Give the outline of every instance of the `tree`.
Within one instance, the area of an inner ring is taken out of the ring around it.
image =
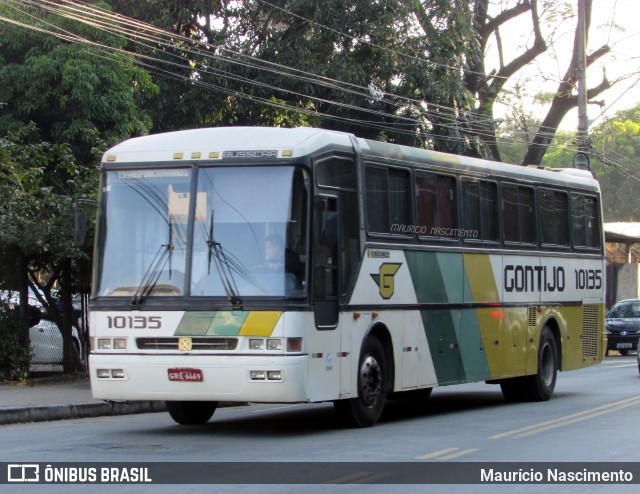
[[[157,106],[162,115],[154,110],[154,122],[158,130],[188,126],[217,125],[309,125],[353,132],[361,136],[458,152],[478,153],[475,142],[469,143],[457,127],[458,108],[464,108],[467,93],[463,85],[461,72],[449,68],[464,56],[467,35],[470,31],[468,1],[434,0],[420,7],[419,18],[415,14],[415,2],[383,0],[374,2],[286,0],[256,0],[252,2],[182,2],[179,7],[172,1],[156,1],[157,8],[142,12],[138,4],[120,0],[111,0],[115,10],[129,16],[149,22],[185,37],[170,46],[136,45],[137,53],[153,52],[158,73],[182,79],[182,87],[174,81],[158,81],[163,88]],[[187,59],[189,64],[169,69],[164,61],[175,56]],[[164,89],[170,86],[177,90],[168,93]]]
[[[38,286],[44,294],[43,303],[62,331],[65,347],[65,372],[73,371],[71,336],[72,313],[71,306],[74,268],[90,257],[90,247],[83,251],[73,246],[73,212],[77,199],[95,195],[97,191],[97,156],[105,147],[130,136],[149,132],[151,122],[148,113],[140,108],[140,102],[157,91],[147,72],[133,65],[131,57],[109,50],[61,41],[24,27],[36,15],[53,30],[73,31],[103,46],[124,49],[124,41],[117,37],[29,7],[14,8],[2,5],[0,14],[17,22],[4,24],[0,36],[0,105],[3,111],[0,117],[0,188],[0,254],[0,270],[3,282],[19,287],[22,301],[27,301],[27,285]],[[52,291],[56,282],[62,286],[62,311],[55,302]],[[28,334],[27,307],[23,304],[21,311],[22,332]],[[84,273],[90,272],[84,264]]]
[[[567,2],[536,0],[520,0],[502,3],[505,7],[491,14],[491,2],[487,0],[475,0],[474,5],[474,24],[477,42],[470,58],[465,80],[468,88],[477,98],[476,112],[473,117],[479,122],[470,124],[470,128],[476,131],[480,140],[487,146],[493,159],[501,159],[500,152],[496,139],[496,130],[493,106],[508,94],[507,86],[511,79],[525,67],[541,57],[555,42],[554,37],[560,26],[574,19],[577,1],[584,1],[587,33],[591,22],[592,0],[574,0]],[[574,37],[572,55],[555,91],[545,97],[548,108],[534,135],[529,137],[527,150],[522,159],[522,164],[539,165],[562,121],[569,111],[577,107],[578,101],[576,92],[577,82],[580,75],[578,71],[578,33],[576,29]],[[510,59],[506,59],[506,46],[511,45],[502,39],[501,31],[521,16],[529,16],[531,33],[528,44],[520,48],[518,53]],[[603,74],[601,81],[588,89],[588,98],[592,99],[604,92],[624,77],[611,81]],[[587,68],[609,53],[611,48],[605,44],[588,53],[586,62]],[[497,49],[497,67],[489,71],[486,50],[489,39],[494,39]]]
[[[511,77],[547,50],[547,44],[543,36],[537,0],[522,0],[492,16],[489,15],[490,0],[475,0],[473,10],[473,23],[475,34],[475,42],[470,53],[465,78],[466,87],[477,99],[475,111],[469,113],[468,131],[475,133],[481,142],[485,144],[489,151],[489,157],[495,160],[501,159],[496,136],[494,106],[504,91],[504,87]],[[505,61],[504,47],[500,30],[510,21],[524,13],[530,16],[533,35],[533,41],[529,46],[524,46],[519,54],[509,61]],[[492,70],[488,73],[486,56],[488,44],[491,38],[495,38],[498,54],[498,68]]]
[[[580,38],[576,29],[571,60],[564,75],[555,92],[549,109],[528,149],[528,151],[523,160],[523,164],[540,164],[547,149],[561,122],[570,110],[578,106],[578,97],[575,91],[580,74],[578,67]],[[608,80],[604,73],[603,78],[599,84],[587,90],[587,98],[592,99],[611,87],[613,83]],[[586,55],[586,68],[611,51],[610,47],[606,44]],[[591,21],[592,0],[583,0],[585,8],[585,17],[586,31],[588,32]]]
[[[640,102],[632,108],[618,112],[612,117],[608,118],[592,129],[590,135],[593,145],[593,154],[600,159],[591,159],[591,167],[602,188],[605,220],[609,222],[628,221],[636,222],[640,221],[640,197],[637,193],[640,176],[638,165],[640,161]]]

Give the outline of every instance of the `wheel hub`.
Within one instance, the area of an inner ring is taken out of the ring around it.
[[[360,393],[363,403],[369,408],[374,407],[380,398],[382,391],[382,373],[378,362],[373,356],[369,355],[363,360],[360,370]]]

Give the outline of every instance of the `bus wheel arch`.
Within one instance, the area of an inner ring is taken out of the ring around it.
[[[352,427],[367,427],[375,425],[382,414],[386,401],[387,396],[393,385],[393,350],[391,344],[391,338],[386,327],[382,324],[373,326],[364,338],[360,351],[358,361],[356,387],[356,397],[349,399],[334,401],[334,407],[341,421],[346,425]]]

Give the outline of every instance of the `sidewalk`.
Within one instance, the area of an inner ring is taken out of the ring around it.
[[[31,422],[106,416],[166,411],[166,407],[163,402],[107,402],[92,398],[88,376],[54,376],[43,378],[36,378],[26,383],[0,383],[0,425]]]

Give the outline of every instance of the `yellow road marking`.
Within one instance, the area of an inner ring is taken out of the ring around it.
[[[590,419],[608,413],[613,412],[631,406],[636,405],[640,403],[640,397],[634,397],[623,400],[580,412],[556,419],[513,430],[490,436],[489,439],[501,439],[505,437],[512,436],[519,438],[529,436],[541,432],[571,424],[580,421]]]

